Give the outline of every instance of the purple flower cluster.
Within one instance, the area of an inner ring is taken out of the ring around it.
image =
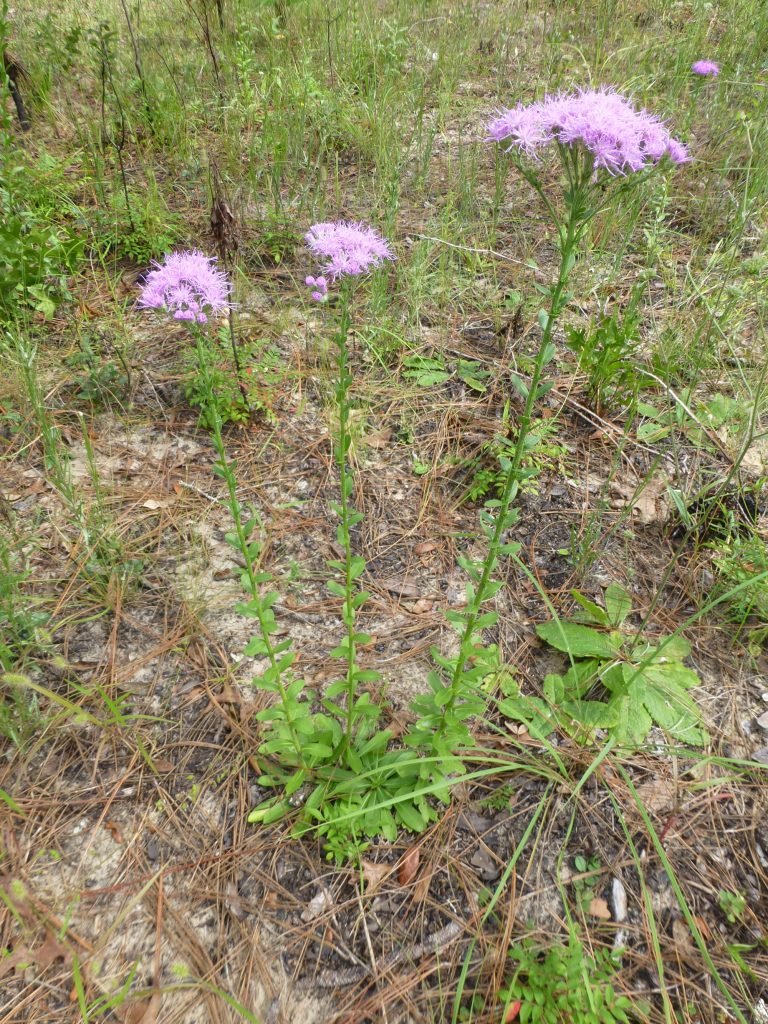
[[[228,308],[231,286],[225,274],[214,266],[215,260],[207,257],[199,250],[169,254],[161,264],[147,274],[145,285],[139,300],[139,306],[168,310],[175,319],[206,324],[209,314],[214,314]]]
[[[691,71],[698,75],[703,76],[715,77],[720,73],[720,65],[714,61],[706,59],[702,59],[695,62],[691,65]]]
[[[539,102],[502,110],[488,125],[489,139],[499,142],[508,142],[510,147],[531,156],[554,141],[567,146],[580,145],[592,155],[595,168],[603,168],[613,174],[623,174],[640,170],[661,160],[666,155],[677,165],[691,159],[686,147],[669,133],[661,119],[645,110],[638,111],[622,95],[606,87],[596,90],[582,90],[576,93],[550,96]]]
[[[305,278],[305,284],[313,289],[310,296],[317,301],[322,301],[326,298],[328,290],[328,283],[326,278],[322,275],[317,277],[309,276]]]
[[[322,260],[322,270],[332,281],[344,276],[357,276],[365,273],[387,260],[394,260],[395,256],[389,244],[374,228],[359,222],[338,221],[314,224],[304,236],[310,251]],[[312,297],[324,297],[327,291],[327,282],[325,276],[307,279],[307,285],[316,287]]]

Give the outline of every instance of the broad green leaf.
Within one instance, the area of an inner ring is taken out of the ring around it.
[[[608,705],[615,708],[617,713],[616,725],[612,729],[612,736],[622,745],[632,747],[640,746],[644,741],[653,725],[652,719],[640,701],[634,700],[626,693],[625,695],[613,698]]]
[[[506,718],[524,723],[533,739],[543,739],[551,733],[554,727],[554,714],[546,702],[536,697],[511,697],[498,702],[498,709]]]
[[[659,661],[681,661],[690,655],[691,651],[689,642],[682,636],[678,634],[664,640],[659,645]]]
[[[605,607],[611,624],[615,626],[620,626],[624,621],[630,612],[632,607],[632,599],[626,590],[617,584],[611,583],[606,589],[604,596]]]
[[[578,700],[566,702],[562,706],[562,710],[582,725],[591,730],[598,728],[606,729],[616,726],[619,721],[619,710],[611,704],[600,701]]]
[[[587,659],[571,665],[563,677],[564,690],[563,699],[572,700],[582,698],[597,681],[599,671],[605,664],[601,659]]]
[[[413,804],[406,800],[395,805],[395,810],[398,817],[405,827],[414,832],[419,833],[425,828],[426,823],[420,812],[417,810]]]
[[[327,761],[333,754],[333,750],[331,747],[321,743],[310,743],[302,746],[302,753],[305,755],[314,756]]]
[[[537,634],[550,645],[577,658],[589,657],[611,659],[615,656],[616,650],[611,644],[607,636],[589,627],[563,620],[546,622],[541,624],[536,627]]]
[[[451,373],[443,371],[427,371],[422,373],[407,375],[413,377],[418,386],[426,388],[444,383],[451,377]]]
[[[571,595],[576,602],[580,605],[588,617],[588,620],[598,625],[607,626],[611,624],[607,612],[598,605],[576,590],[572,590]]]
[[[703,746],[709,739],[708,733],[700,727],[699,712],[684,690],[665,694],[659,690],[649,686],[644,697],[644,705],[658,725],[666,732],[678,740],[697,746]]]
[[[561,704],[565,698],[565,684],[562,676],[555,674],[548,674],[545,678],[543,684],[543,690],[545,698],[552,704],[557,705]]]
[[[687,690],[700,685],[701,681],[697,673],[693,670],[675,661],[653,663],[643,668],[641,672],[642,676],[650,685],[658,688],[663,691],[670,691],[676,689]]]

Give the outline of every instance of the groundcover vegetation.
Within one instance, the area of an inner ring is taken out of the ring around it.
[[[762,487],[768,461],[766,406],[768,11],[757,1],[452,3],[349,0],[98,0],[83,6],[22,4],[0,10],[3,59],[0,149],[0,1021],[472,1023],[768,1022],[768,553]]]

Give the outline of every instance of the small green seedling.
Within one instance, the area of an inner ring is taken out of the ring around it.
[[[718,904],[721,910],[730,924],[741,923],[746,907],[746,897],[740,892],[735,893],[727,890],[720,890],[718,894]]]

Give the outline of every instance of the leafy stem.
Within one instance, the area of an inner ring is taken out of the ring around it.
[[[271,635],[274,631],[271,603],[262,599],[259,586],[269,578],[257,571],[257,558],[262,545],[249,539],[256,524],[256,518],[244,521],[242,508],[237,495],[237,477],[228,458],[222,432],[222,422],[214,391],[207,349],[202,331],[196,325],[194,331],[200,376],[203,387],[203,403],[218,459],[213,471],[224,480],[228,491],[228,505],[234,524],[232,543],[242,556],[245,570],[240,580],[251,599],[247,606],[249,616],[256,619],[261,635],[258,651],[268,658],[270,680],[286,712],[285,720],[298,765],[306,768],[301,741],[292,718],[291,709],[294,703],[289,696],[282,674],[288,659],[280,657],[281,651],[271,642]]]
[[[468,590],[469,606],[463,615],[458,657],[453,666],[447,696],[442,696],[442,706],[433,743],[438,746],[453,718],[456,706],[463,696],[468,662],[477,651],[476,634],[479,628],[496,620],[481,614],[482,604],[497,592],[498,586],[492,579],[499,557],[506,549],[501,538],[512,523],[509,508],[527,471],[522,468],[524,458],[536,444],[537,438],[531,431],[535,403],[550,389],[542,380],[545,368],[555,355],[552,337],[555,324],[567,301],[567,283],[575,262],[576,250],[587,214],[588,166],[568,167],[567,213],[559,230],[560,265],[556,283],[549,291],[549,309],[539,314],[542,335],[529,384],[517,383],[526,398],[511,459],[505,460],[501,498],[486,505],[495,512],[483,512],[482,521],[488,540],[488,549],[480,571],[467,563],[472,582]]]
[[[376,709],[364,698],[356,699],[357,682],[375,679],[376,673],[360,671],[357,662],[358,645],[368,641],[368,636],[358,632],[356,626],[357,612],[369,595],[365,591],[357,591],[355,583],[365,570],[365,561],[361,556],[353,554],[351,529],[363,519],[362,514],[353,508],[350,501],[355,480],[349,470],[348,457],[351,441],[349,425],[350,411],[350,390],[353,378],[350,370],[347,338],[351,322],[351,306],[354,283],[345,278],[340,291],[341,319],[336,337],[337,357],[336,399],[338,411],[338,434],[335,447],[335,454],[340,480],[340,502],[334,507],[340,519],[337,529],[337,541],[344,553],[343,559],[329,562],[330,567],[340,572],[342,583],[332,579],[328,585],[331,592],[342,599],[342,619],[347,631],[341,643],[331,654],[344,659],[345,665],[345,678],[329,687],[326,698],[326,707],[335,712],[341,710],[329,701],[343,692],[346,697],[346,706],[343,712],[344,732],[333,755],[339,761],[344,755],[349,761],[355,725],[357,719],[376,716]]]

